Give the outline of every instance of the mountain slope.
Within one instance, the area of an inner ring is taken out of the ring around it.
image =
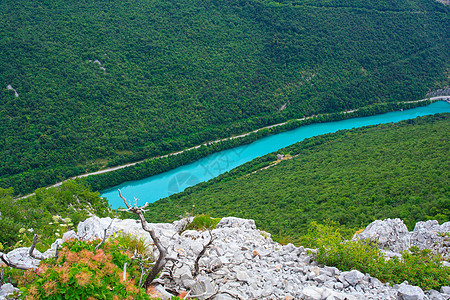
[[[24,193],[64,178],[106,166],[153,156],[294,117],[341,110],[378,102],[420,99],[430,89],[450,85],[447,75],[449,64],[449,34],[445,27],[449,20],[449,8],[431,0],[370,2],[356,1],[324,1],[319,5],[313,1],[277,2],[255,0],[237,1],[174,0],[166,1],[110,1],[20,0],[13,3],[0,2],[0,81],[4,88],[0,95],[0,187],[13,186],[18,193]],[[18,92],[18,98],[12,90],[5,89],[9,85]]]
[[[447,157],[449,150],[449,114],[439,114],[396,123],[343,131],[308,139],[279,151],[292,158],[272,165],[276,158],[273,153],[243,165],[217,178],[151,204],[147,216],[151,221],[172,220],[186,212],[207,213],[215,217],[230,216],[253,218],[259,227],[273,233],[298,237],[304,234],[310,222],[328,219],[339,222],[354,231],[369,224],[372,220],[399,217],[410,227],[418,221],[430,219],[448,221],[450,213],[449,182],[449,162]]]

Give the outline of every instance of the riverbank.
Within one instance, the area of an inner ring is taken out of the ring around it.
[[[142,179],[156,174],[161,173],[185,164],[190,163],[207,155],[224,150],[251,143],[265,136],[290,130],[313,123],[319,123],[346,119],[358,117],[381,114],[386,112],[417,107],[441,100],[448,99],[450,96],[439,96],[430,98],[412,101],[380,104],[341,112],[309,116],[263,127],[247,133],[204,143],[190,148],[168,154],[105,169],[94,172],[79,175],[47,187],[47,188],[60,186],[64,182],[68,180],[83,179],[95,190],[103,190],[119,184],[126,181]],[[20,197],[27,198],[35,193]],[[113,172],[115,176],[111,176]]]

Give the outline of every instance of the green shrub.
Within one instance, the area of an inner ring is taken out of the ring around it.
[[[286,245],[290,243],[295,244],[299,244],[300,239],[299,238],[299,237],[294,234],[287,232],[281,231],[276,234],[274,234],[271,236],[273,240],[277,242],[282,245]]]
[[[153,244],[148,243],[144,238],[135,235],[129,234],[120,233],[115,236],[115,239],[118,243],[118,247],[123,250],[134,254],[134,259],[138,264],[142,266],[146,269],[150,269],[152,267],[151,263],[155,260],[152,254],[151,247]]]
[[[34,195],[27,198],[13,198],[13,189],[0,189],[0,208],[2,206],[0,222],[0,241],[6,250],[11,250],[18,247],[29,245],[35,233],[39,235],[39,242],[36,248],[40,251],[49,248],[56,238],[61,236],[65,232],[76,227],[80,221],[83,221],[91,215],[95,215],[99,217],[114,217],[114,213],[110,209],[106,200],[101,198],[99,193],[91,191],[88,187],[84,186],[78,181],[69,181],[64,183],[60,186],[47,189],[43,188],[36,190]]]
[[[426,290],[432,289],[439,290],[441,286],[445,286],[449,284],[450,280],[450,268],[442,266],[440,257],[432,254],[430,250],[427,249],[421,250],[417,247],[412,247],[407,251],[402,252],[402,259],[394,258],[386,262],[385,276],[392,282],[400,282],[407,280],[410,284],[419,286]]]
[[[217,225],[220,221],[222,219],[218,218],[211,218],[211,216],[207,214],[200,214],[202,215],[195,216],[192,222],[193,223],[190,223],[186,229],[189,230],[208,230],[215,229]]]
[[[419,286],[425,290],[434,289],[439,290],[441,286],[448,285],[450,278],[450,268],[442,266],[440,257],[436,255],[432,254],[430,250],[420,250],[416,247],[412,247],[409,251],[402,252],[402,259],[395,258],[386,261],[380,250],[378,249],[376,241],[345,241],[340,232],[342,227],[339,227],[337,223],[333,223],[319,224],[312,222],[308,230],[308,234],[301,239],[304,245],[317,248],[316,258],[319,263],[330,266],[334,266],[343,271],[347,271],[356,269],[364,273],[368,273],[384,282],[400,283],[406,280],[411,284]]]
[[[122,250],[119,241],[105,242],[98,250],[94,250],[99,241],[85,242],[77,240],[71,240],[63,244],[57,260],[53,259],[42,261],[36,271],[31,270],[25,271],[21,278],[16,278],[24,297],[30,299],[149,299],[145,291],[136,285],[136,279],[140,279],[140,269],[138,264],[131,264],[132,252]],[[124,274],[124,266],[127,262],[127,270]]]

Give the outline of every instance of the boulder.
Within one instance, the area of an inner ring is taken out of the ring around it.
[[[366,227],[363,232],[359,234],[355,234],[352,240],[368,239],[377,241],[379,248],[384,249],[386,248],[392,251],[399,252],[409,249],[411,245],[411,235],[403,221],[397,218],[393,219],[377,220],[373,222]]]
[[[444,234],[450,234],[450,222],[443,223],[442,225],[439,225],[438,221],[434,220],[424,222],[418,222],[415,227],[411,234],[411,244],[417,246],[420,250],[427,249],[431,249],[434,253],[439,253],[445,257],[450,259],[450,237]]]
[[[35,259],[30,256],[29,257],[29,252],[30,248],[26,247],[21,247],[23,248],[19,248],[15,249],[4,255],[7,261],[13,264],[22,268],[29,268],[36,269],[39,264],[40,260]],[[34,251],[34,255],[41,257],[42,255],[39,251],[35,249]]]
[[[191,297],[200,299],[201,300],[208,299],[213,296],[216,292],[214,285],[209,277],[200,275],[195,280],[194,286],[192,287],[191,292]]]
[[[398,291],[398,299],[401,300],[423,300],[425,297],[425,295],[421,288],[403,283],[399,286]]]
[[[84,221],[79,223],[77,229],[77,235],[79,239],[88,241],[96,239],[103,239],[104,235],[104,230],[110,225],[113,220],[110,218],[99,218],[95,216],[89,218]],[[115,227],[111,226],[110,234],[114,232]]]
[[[315,287],[305,287],[304,289],[303,287],[301,299],[304,300],[321,300],[322,298],[322,289]]]
[[[442,294],[435,290],[430,290],[427,294],[429,299],[432,300],[446,300],[446,299]]]
[[[7,283],[0,286],[0,300],[5,300],[10,298],[8,296],[13,294],[17,292],[18,294],[19,290],[12,285],[13,284]]]
[[[256,226],[254,220],[248,219],[244,219],[233,217],[225,217],[227,218],[222,218],[220,222],[217,224],[217,228],[238,228],[242,230],[256,230]]]
[[[354,287],[355,286],[363,280],[364,276],[364,274],[359,271],[355,270],[351,270],[353,271],[346,272],[342,272],[340,276],[339,277],[342,283],[342,278],[350,285]]]

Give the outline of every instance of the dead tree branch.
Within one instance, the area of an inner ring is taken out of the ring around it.
[[[33,240],[33,242],[30,248],[29,252],[29,256],[35,259],[39,260],[43,260],[45,258],[41,256],[37,256],[34,254],[34,250],[36,246],[38,240],[38,236],[39,235],[35,234]]]
[[[194,274],[193,272],[194,279],[199,273],[199,261],[206,251],[207,248],[211,245],[213,241],[213,237],[211,231],[209,230],[210,237],[210,241],[205,245],[204,245],[202,250],[198,255],[195,262],[194,267]]]
[[[104,235],[102,240],[95,248],[95,250],[98,250],[100,246],[104,243],[105,243],[107,236],[107,232],[111,227],[114,220],[115,219],[113,219],[107,228],[104,229]]]
[[[58,252],[60,245],[58,244],[56,245],[55,254],[55,261],[57,261],[59,257],[59,253]]]
[[[163,268],[167,261],[166,258],[167,254],[167,250],[164,248],[159,239],[156,235],[153,229],[147,223],[143,214],[146,211],[144,210],[148,205],[148,203],[141,207],[137,207],[136,201],[134,205],[135,206],[131,206],[131,202],[127,201],[122,195],[120,189],[118,190],[120,198],[124,201],[127,208],[127,211],[133,213],[137,214],[141,222],[141,225],[144,231],[148,232],[159,251],[159,256],[155,264],[149,273],[144,283],[144,288],[146,289],[150,286],[151,282],[155,279],[157,275]]]
[[[0,252],[0,260],[2,261],[8,266],[12,268],[14,268],[24,270],[28,270],[29,268],[29,267],[24,265],[18,264],[13,263],[7,260],[6,255],[4,253]]]

